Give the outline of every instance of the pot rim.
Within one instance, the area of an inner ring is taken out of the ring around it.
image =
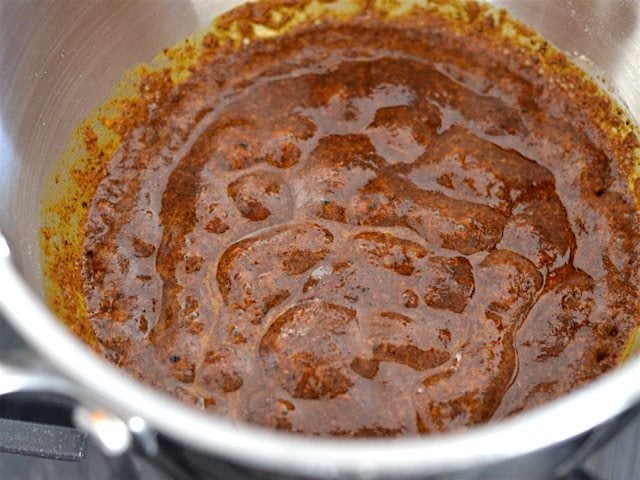
[[[588,431],[625,411],[640,401],[640,358],[634,358],[583,387],[543,406],[516,415],[508,419],[460,432],[422,437],[406,437],[395,439],[338,439],[314,438],[274,431],[235,422],[185,405],[133,380],[93,352],[59,322],[23,278],[11,261],[9,248],[0,231],[0,311],[6,319],[31,346],[64,375],[87,391],[97,403],[126,421],[133,417],[141,417],[156,431],[196,449],[254,467],[274,471],[287,471],[315,477],[344,475],[361,477],[419,473],[439,473],[484,465],[506,460],[550,447]]]

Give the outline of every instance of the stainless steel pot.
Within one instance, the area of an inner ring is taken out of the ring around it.
[[[213,457],[286,477],[413,478],[546,478],[562,464],[567,465],[598,444],[640,401],[640,359],[634,359],[590,385],[551,404],[509,420],[458,434],[398,440],[319,440],[262,430],[195,411],[137,384],[80,344],[50,313],[42,301],[38,253],[39,200],[43,177],[64,148],[73,126],[103,100],[126,69],[151,57],[243,0],[156,0],[152,1],[0,0],[0,232],[0,312],[42,356],[49,371],[35,373],[32,367],[1,365],[0,370],[0,393],[21,390],[49,390],[69,395],[79,403],[75,415],[78,425],[92,433],[110,454],[121,454],[135,441],[151,457],[163,448],[156,440],[156,433],[187,448],[204,470]],[[495,0],[495,4],[503,6],[594,71],[604,71],[611,88],[631,113],[640,116],[640,3],[636,0]]]

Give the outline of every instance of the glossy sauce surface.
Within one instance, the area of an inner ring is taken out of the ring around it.
[[[390,436],[451,430],[502,417],[553,399],[614,366],[638,312],[637,216],[626,179],[600,141],[596,127],[577,123],[571,112],[579,107],[578,100],[530,70],[516,70],[491,42],[466,42],[451,28],[425,20],[412,26],[387,24],[364,15],[347,24],[325,22],[201,62],[190,79],[150,108],[148,121],[130,132],[113,158],[91,204],[86,229],[83,272],[90,321],[106,357],[149,384],[210,411],[269,427],[317,435]]]

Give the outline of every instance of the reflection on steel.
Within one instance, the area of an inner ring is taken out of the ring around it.
[[[80,406],[73,409],[73,419],[74,423],[79,429],[92,437],[106,456],[119,456],[127,452],[132,442],[132,436],[125,422],[110,413],[100,409],[90,409]]]
[[[4,237],[0,234],[0,258],[8,258],[10,255],[10,250],[8,245]]]

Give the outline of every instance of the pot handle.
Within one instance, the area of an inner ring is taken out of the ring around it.
[[[8,410],[10,418],[0,418],[0,452],[58,460],[71,461],[79,461],[86,455],[87,435],[75,429],[67,426],[52,425],[45,423],[36,423],[11,417],[11,406]],[[67,391],[67,387],[62,380],[54,376],[34,372],[29,373],[6,363],[0,362],[0,394],[23,392],[44,391],[56,392]],[[38,404],[37,398],[35,404],[36,408]],[[22,405],[22,397],[19,402]]]
[[[58,455],[55,445],[51,449],[41,448],[34,454],[66,460],[75,459],[79,460],[84,454],[85,442],[78,442],[78,436],[88,435],[96,442],[104,454],[110,457],[117,457],[129,451],[134,441],[133,437],[136,433],[145,439],[145,450],[153,447],[150,435],[144,435],[146,428],[134,419],[127,422],[98,405],[92,405],[86,400],[87,396],[83,394],[81,387],[55,373],[38,368],[37,363],[30,359],[30,363],[35,363],[34,367],[28,366],[24,367],[6,360],[0,362],[0,396],[12,393],[37,393],[58,395],[72,400],[72,420],[77,430],[69,428],[63,430],[55,429],[55,433],[71,442],[68,448],[76,447],[78,451],[75,457],[64,454]],[[12,422],[12,426],[18,430],[15,435],[19,435],[22,428],[29,429],[29,423]],[[33,453],[28,450],[16,453]],[[4,450],[11,450],[10,446]]]
[[[177,480],[185,480],[193,478],[189,467],[179,457],[161,450],[157,436],[141,417],[132,417],[126,422],[114,414],[99,406],[87,406],[92,404],[82,392],[82,388],[54,372],[33,370],[29,367],[22,367],[0,359],[0,396],[12,393],[40,393],[60,395],[71,399],[74,404],[72,408],[72,420],[76,428],[42,425],[19,421],[0,419],[0,452],[12,453],[46,458],[54,460],[79,461],[85,456],[88,436],[96,443],[104,455],[112,459],[107,465],[116,478],[137,479],[142,477],[133,459],[159,467]],[[25,435],[32,439],[34,435],[38,438],[34,441],[24,442]]]
[[[76,387],[68,381],[52,373],[44,371],[38,371],[34,368],[33,370],[27,368],[14,365],[5,360],[0,362],[0,395],[4,395],[12,393],[49,393],[74,398],[74,391]]]
[[[138,450],[149,456],[155,456],[158,451],[158,443],[155,435],[146,422],[140,417],[121,417],[102,404],[100,400],[82,387],[66,378],[61,374],[51,369],[37,354],[22,351],[23,358],[0,359],[0,396],[12,393],[39,393],[59,395],[71,399],[73,403],[72,418],[76,427],[94,439],[105,455],[112,457],[119,457],[131,450]],[[12,269],[10,247],[0,230],[0,275],[3,268]],[[0,297],[0,307],[3,307],[3,301]]]

